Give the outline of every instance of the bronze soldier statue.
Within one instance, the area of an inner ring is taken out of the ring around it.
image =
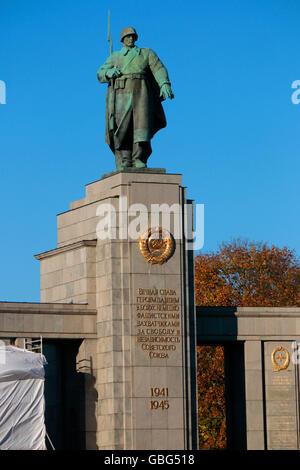
[[[136,30],[131,27],[125,27],[121,33],[121,41],[123,45],[121,50],[111,54],[104,64],[100,68],[97,74],[98,80],[102,83],[108,83],[108,87],[106,99],[106,135],[105,139],[115,156],[117,170],[130,167],[137,168],[145,168],[149,157],[152,151],[150,142],[155,133],[166,126],[165,114],[161,103],[166,97],[172,99],[174,98],[169,79],[168,72],[153,50],[146,48],[139,48],[135,44],[138,38]]]

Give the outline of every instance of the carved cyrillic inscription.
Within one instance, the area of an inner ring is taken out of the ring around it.
[[[168,359],[171,352],[176,350],[177,346],[181,341],[180,299],[175,290],[171,289],[150,289],[138,288],[136,294],[136,340],[143,351],[147,352],[150,358]]]

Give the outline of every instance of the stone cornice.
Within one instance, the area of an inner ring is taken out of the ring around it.
[[[300,307],[205,307],[197,306],[196,309],[197,313],[197,317],[234,317],[256,317],[260,318],[267,317],[300,317]]]
[[[44,253],[34,255],[35,259],[40,260],[65,252],[81,248],[87,246],[96,246],[98,240],[94,239],[92,240],[84,240],[63,246],[49,251],[43,252]]]
[[[25,314],[66,315],[78,315],[82,316],[87,315],[97,315],[97,311],[89,308],[87,304],[75,304],[53,303],[40,303],[10,302],[0,301],[0,314]]]

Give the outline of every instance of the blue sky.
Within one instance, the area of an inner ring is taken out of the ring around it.
[[[6,83],[6,105],[0,105],[1,248],[0,300],[19,301],[39,301],[39,263],[32,255],[56,248],[56,214],[68,210],[70,202],[84,197],[86,184],[96,180],[114,168],[114,157],[104,142],[105,86],[97,83],[96,72],[108,56],[107,27],[107,11],[111,9],[111,28],[114,50],[120,49],[119,34],[124,26],[133,25],[139,33],[138,46],[152,48],[167,66],[176,99],[164,103],[168,126],[157,134],[152,141],[153,153],[149,161],[149,167],[165,167],[169,173],[181,173],[190,198],[205,205],[205,251],[217,249],[218,243],[240,237],[291,248],[300,254],[299,226],[300,106],[292,103],[292,81],[300,79],[299,60],[298,56],[300,3],[292,0],[252,0],[144,1],[54,0],[48,2],[37,0],[2,0],[0,6],[0,79]]]

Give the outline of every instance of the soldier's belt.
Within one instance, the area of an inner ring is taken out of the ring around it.
[[[146,77],[146,73],[133,73],[131,74],[122,74],[122,76],[118,78],[118,80],[127,79],[127,78],[134,79],[142,79]]]
[[[125,88],[125,84],[127,79],[144,79],[146,78],[146,74],[144,73],[134,73],[132,74],[124,74],[120,77],[115,80],[115,89],[124,88]]]

